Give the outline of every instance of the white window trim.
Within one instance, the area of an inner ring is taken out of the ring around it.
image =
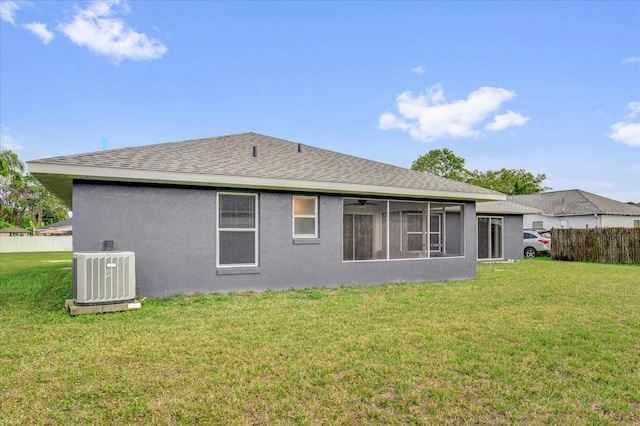
[[[292,198],[292,234],[294,238],[299,239],[303,239],[307,238],[312,239],[318,238],[318,208],[319,200],[318,196],[302,196],[294,195]],[[295,210],[295,198],[306,199],[312,199],[315,201],[314,206],[314,215],[296,215]],[[314,234],[296,234],[295,229],[295,218],[310,218],[314,219]]]
[[[258,194],[251,193],[229,192],[218,192],[216,195],[216,268],[238,268],[257,267],[259,264],[259,212],[259,203]],[[227,228],[221,229],[219,221],[220,217],[220,195],[243,196],[253,196],[255,200],[255,219],[254,228]],[[235,232],[233,231],[246,232],[254,232],[255,236],[254,255],[255,263],[229,264],[220,264],[220,232]]]

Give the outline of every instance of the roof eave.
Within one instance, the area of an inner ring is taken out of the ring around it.
[[[139,170],[86,166],[51,164],[39,162],[27,162],[30,173],[40,180],[72,209],[72,188],[73,180],[89,180],[111,182],[149,183],[162,184],[257,189],[300,191],[378,196],[387,196],[417,198],[432,198],[477,201],[498,201],[506,199],[506,195],[495,192],[467,192],[420,189],[391,186],[368,185],[334,182],[255,177],[249,176],[216,175]]]
[[[476,213],[481,214],[496,214],[519,215],[538,215],[542,212],[528,211],[509,210],[491,209],[486,210],[482,209],[478,209],[477,208]]]

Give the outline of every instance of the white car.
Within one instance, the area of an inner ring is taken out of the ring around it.
[[[540,230],[527,229],[523,231],[524,252],[524,256],[528,258],[532,258],[542,254],[550,255],[550,246],[551,242],[550,235],[550,231],[540,229]]]

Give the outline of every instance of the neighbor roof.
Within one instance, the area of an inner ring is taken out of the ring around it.
[[[7,228],[1,229],[0,228],[0,233],[4,234],[21,233],[31,233],[31,231],[15,226]]]
[[[569,216],[599,214],[606,215],[618,215],[635,216],[640,215],[640,208],[636,206],[617,201],[578,189],[571,190],[547,192],[535,194],[519,195],[513,196],[513,201],[525,205],[538,208],[543,210],[544,214],[554,216]]]
[[[28,161],[29,172],[36,177],[51,191],[72,207],[72,180],[97,180],[115,182],[129,182],[213,186],[218,187],[271,189],[385,196],[424,197],[469,200],[500,200],[506,197],[501,193],[429,174],[253,133],[242,133],[233,135],[125,148]]]
[[[71,218],[58,222],[39,228],[39,230],[47,230],[47,229],[63,227],[68,226],[72,226],[73,219]]]
[[[527,214],[543,214],[542,210],[514,202],[512,201],[505,200],[501,201],[479,202],[476,206],[476,213],[511,214],[518,214],[522,215]]]

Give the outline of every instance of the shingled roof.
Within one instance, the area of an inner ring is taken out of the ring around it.
[[[159,183],[183,185],[196,185],[235,188],[251,188],[385,196],[397,196],[421,198],[432,197],[465,200],[500,200],[506,197],[501,193],[429,174],[254,133],[244,133],[233,135],[125,148],[28,161],[29,171],[71,208],[72,183],[74,179],[119,182]]]
[[[505,200],[501,201],[478,202],[476,206],[476,213],[495,214],[514,214],[518,215],[531,214],[543,214],[542,210],[514,202],[512,201]]]
[[[640,208],[636,206],[617,201],[578,189],[571,190],[556,191],[514,196],[512,201],[528,206],[539,208],[547,215],[556,216],[569,216],[599,214],[602,215],[616,215],[635,216],[640,215]]]

